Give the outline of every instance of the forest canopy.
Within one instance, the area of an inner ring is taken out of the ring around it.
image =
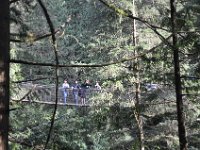
[[[196,150],[200,149],[199,143],[200,105],[199,101],[200,97],[200,54],[199,50],[200,40],[199,36],[200,28],[200,2],[196,0],[187,1],[173,0],[72,0],[11,0],[9,4],[5,0],[0,7],[0,26],[5,32],[0,31],[0,41],[7,44],[0,44],[1,53],[0,60],[1,64],[0,69],[0,84],[1,88],[0,95],[0,106],[1,110],[0,119],[0,129],[1,133],[0,140],[0,149],[27,150],[35,149],[39,150],[46,149],[59,150],[63,149],[70,150],[175,150]]]

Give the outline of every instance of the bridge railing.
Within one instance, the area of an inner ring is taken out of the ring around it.
[[[104,104],[109,105],[113,103],[117,103],[130,105],[134,100],[135,102],[135,90],[133,87],[129,87],[125,89],[121,90],[117,88],[106,88],[99,91],[95,88],[94,87],[88,89],[86,95],[86,103],[90,105],[94,105],[98,104],[100,105]],[[54,104],[56,99],[55,90],[55,84],[44,85],[38,84],[27,83],[23,84],[20,84],[18,88],[19,89],[15,89],[15,94],[12,94],[11,99],[16,100],[21,100],[33,102],[33,101],[37,102],[48,103]],[[169,89],[169,87],[164,88],[164,90],[163,87],[156,90],[147,91],[142,93],[141,94],[141,103],[146,103],[146,101],[151,102],[154,98],[154,100],[159,99],[163,99],[163,97],[169,97],[169,95],[173,95],[173,89]],[[69,88],[68,91],[67,103],[69,103],[73,105],[75,105],[75,100],[74,102],[73,97],[72,88]],[[61,86],[59,86],[58,89],[58,104],[59,102],[62,106],[64,102],[63,97],[63,90]],[[80,96],[79,98],[79,104],[81,103]]]
[[[25,84],[20,84],[19,87],[18,91],[14,96],[13,94],[13,99],[19,99],[22,97],[24,97],[24,99],[32,101],[36,100],[39,101],[48,102],[55,101],[56,97],[55,92],[55,84],[45,85],[27,83]],[[89,88],[88,90],[87,88],[86,96],[88,99],[96,94],[100,92],[100,91],[95,88]],[[70,89],[67,89],[68,94],[67,101],[68,102],[74,103],[73,97],[72,88],[68,88]],[[60,87],[58,89],[58,99],[61,104],[63,101],[63,89],[64,88]],[[103,91],[102,89],[101,93]],[[26,95],[25,97],[23,96]]]

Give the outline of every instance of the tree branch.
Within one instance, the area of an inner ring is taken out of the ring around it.
[[[200,80],[200,77],[192,76],[182,75],[181,78],[189,80]]]
[[[10,3],[11,4],[19,1],[21,0],[11,0]]]
[[[36,85],[34,85],[23,97],[18,100],[12,99],[13,101],[20,102],[26,98],[36,87]]]
[[[47,149],[48,143],[50,139],[51,135],[51,133],[53,129],[55,118],[56,113],[57,109],[58,99],[58,70],[59,66],[58,66],[59,64],[57,50],[56,42],[55,31],[54,27],[47,10],[42,1],[41,0],[37,0],[39,4],[41,7],[46,19],[50,29],[51,33],[51,34],[53,45],[55,57],[55,62],[56,62],[55,66],[55,70],[56,84],[56,89],[55,93],[56,97],[56,102],[53,114],[52,113],[51,123],[48,135],[47,136],[46,142],[44,148],[44,150]]]
[[[28,41],[26,40],[30,38],[31,40],[29,41],[33,42],[46,38],[53,35],[52,34],[50,31],[50,33],[46,33],[42,35],[31,36],[27,34],[22,35],[14,33],[11,33],[11,36],[14,35],[12,36],[21,37],[23,36],[23,38],[18,39],[16,38],[17,39],[13,39],[11,38],[10,41],[12,42],[16,42],[19,43],[24,42]],[[57,29],[54,33],[55,34],[59,32],[61,30]]]
[[[15,81],[13,81],[11,82],[16,84],[25,82],[36,81],[48,79],[52,78],[50,79],[54,79],[56,78],[48,77],[44,77],[42,78],[38,78],[25,80]]]

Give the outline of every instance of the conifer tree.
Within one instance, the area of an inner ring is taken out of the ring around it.
[[[9,117],[9,1],[7,0],[3,0],[1,1],[0,10],[0,30],[1,28],[0,35],[0,149],[3,150],[7,150],[8,148],[8,137],[9,121],[8,123]]]
[[[140,150],[144,150],[144,137],[143,124],[141,116],[140,101],[140,85],[141,87],[140,78],[140,72],[139,74],[140,67],[139,60],[137,57],[134,61],[134,65],[135,67],[134,71],[135,83],[135,108],[134,112],[138,128],[138,136],[140,144]],[[136,25],[136,21],[137,20],[133,19],[133,33],[132,31],[133,37],[133,45],[135,49],[134,50],[134,55],[136,56],[138,53],[136,48],[135,47],[137,46],[136,33],[137,32]],[[134,17],[136,15],[135,8],[136,10],[135,4],[135,0],[133,0],[132,3],[133,6],[132,13]]]
[[[171,0],[170,2],[171,10],[171,14],[172,32],[173,45],[174,59],[174,70],[175,80],[176,96],[177,114],[178,126],[179,138],[180,146],[180,150],[187,150],[187,142],[186,135],[185,122],[183,106],[182,92],[181,81],[180,69],[179,58],[179,50],[177,46],[177,40],[176,16],[176,9],[175,0]]]

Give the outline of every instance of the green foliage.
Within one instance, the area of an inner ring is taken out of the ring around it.
[[[84,80],[87,78],[93,82],[97,80],[101,82],[103,88],[108,88],[108,91],[101,94],[94,94],[90,100],[95,107],[86,109],[82,108],[73,109],[60,106],[56,115],[56,119],[48,148],[57,150],[62,149],[80,150],[92,149],[96,150],[117,149],[122,150],[128,148],[137,149],[139,145],[137,134],[137,129],[132,107],[124,108],[123,104],[130,101],[135,103],[135,90],[134,86],[137,81],[133,74],[138,71],[140,72],[141,93],[141,114],[144,122],[145,140],[146,149],[177,149],[178,145],[175,101],[173,67],[173,53],[170,46],[163,43],[157,47],[154,51],[143,56],[138,59],[139,65],[139,70],[134,61],[98,68],[59,68],[59,79],[60,83],[65,77],[71,82],[76,79]],[[58,48],[59,64],[99,64],[118,60],[125,58],[132,57],[137,52],[138,54],[146,52],[153,47],[159,44],[162,41],[156,36],[152,30],[148,28],[140,22],[136,22],[137,34],[137,46],[133,46],[132,39],[132,20],[120,15],[132,12],[132,1],[128,0],[118,1],[108,1],[118,14],[104,6],[103,4],[97,1],[85,0],[74,1],[62,0],[55,1],[45,0],[44,2],[56,29],[60,31],[56,33]],[[199,34],[193,31],[199,29],[199,0],[193,0],[186,2],[179,1],[178,5],[177,21],[179,34],[178,39],[178,47],[180,52],[182,81],[184,82],[183,89],[184,98],[186,103],[185,109],[186,115],[186,124],[189,129],[188,136],[191,138],[189,147],[194,147],[198,148],[198,123],[196,119],[199,115],[199,96],[193,96],[199,94],[199,72],[200,68],[199,57]],[[19,36],[11,35],[12,38],[24,40],[25,42],[11,45],[11,58],[33,62],[50,63],[55,63],[55,59],[50,38],[43,39],[36,42],[33,42],[38,35],[49,33],[49,29],[40,7],[33,1],[27,4],[24,0],[11,5],[11,17],[16,18],[11,25],[11,32],[19,34]],[[11,135],[15,139],[29,144],[36,147],[44,146],[50,123],[52,112],[52,107],[34,104],[29,105],[12,103],[11,107],[18,108],[10,113]],[[136,16],[151,23],[165,28],[171,31],[170,22],[170,14],[168,1],[150,1],[140,0],[135,3]],[[54,69],[50,67],[19,65],[11,64],[11,80],[13,81],[43,77],[47,77],[47,80],[34,82],[47,84],[54,83],[53,77]],[[145,92],[144,87],[145,83],[159,83],[158,90]],[[31,149],[22,144],[11,142],[10,145],[12,149]],[[169,32],[158,29],[157,31],[165,37],[169,36]],[[19,90],[11,88],[11,94]]]

